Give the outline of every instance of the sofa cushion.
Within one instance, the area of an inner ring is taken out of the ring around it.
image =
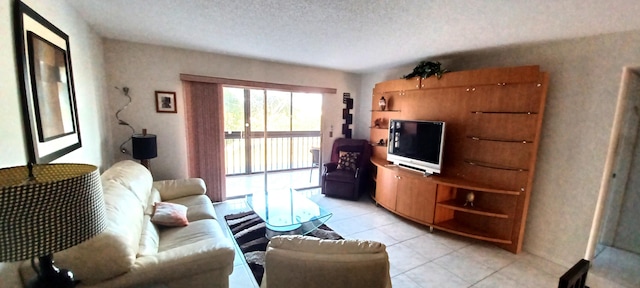
[[[153,187],[157,189],[160,193],[162,201],[166,201],[188,196],[197,195],[201,195],[205,194],[206,190],[206,186],[203,179],[197,178],[190,178],[188,179],[169,180],[157,181],[153,183]]]
[[[187,219],[191,222],[204,219],[217,219],[215,210],[210,200],[207,196],[203,195],[196,196],[188,196],[180,198],[177,198],[168,202],[184,205],[188,207],[187,214]]]
[[[338,170],[355,171],[357,167],[358,163],[358,158],[360,154],[360,153],[356,152],[352,152],[340,151],[339,156],[337,168]]]
[[[151,222],[151,215],[144,215],[143,225],[137,257],[153,255],[157,254],[158,249],[159,245],[159,231],[157,226]]]
[[[209,239],[217,239],[220,241],[228,241],[224,235],[222,234],[220,226],[216,220],[202,220],[193,222],[189,226],[181,227],[171,227],[160,229],[160,242],[158,250],[159,253],[180,247],[187,244]]]
[[[119,183],[131,191],[138,200],[138,202],[145,211],[148,204],[148,201],[151,191],[153,180],[152,176],[148,169],[143,166],[142,165],[131,160],[127,160],[118,162],[104,172],[101,176],[103,182],[111,180]]]
[[[183,205],[174,203],[166,202],[158,202],[154,204],[154,213],[151,218],[151,222],[158,225],[167,226],[186,226],[190,223],[187,219],[187,207]]]
[[[169,279],[182,278],[199,273],[204,273],[213,269],[222,269],[226,271],[225,277],[232,272],[235,253],[233,242],[226,237],[219,223],[215,220],[202,220],[185,227],[161,228],[161,245],[157,254],[138,258],[131,273],[143,273],[144,275],[162,283]],[[224,287],[216,285],[216,279],[210,279],[198,287]],[[188,287],[186,286],[174,286],[178,287]]]

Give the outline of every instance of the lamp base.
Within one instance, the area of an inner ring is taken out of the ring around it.
[[[59,269],[54,265],[52,253],[47,255],[39,257],[39,270],[34,269],[39,275],[32,279],[27,283],[27,287],[32,288],[62,288],[75,287],[76,282],[74,281],[74,277],[72,272],[66,269]]]

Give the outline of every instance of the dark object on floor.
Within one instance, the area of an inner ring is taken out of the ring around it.
[[[324,166],[321,183],[322,187],[322,194],[332,197],[336,197],[354,200],[359,199],[361,192],[365,190],[368,183],[369,177],[371,151],[372,147],[368,140],[358,139],[353,139],[339,138],[334,141],[332,148],[330,163],[325,163]]]
[[[436,75],[439,80],[444,73],[450,72],[447,70],[441,68],[441,62],[422,61],[415,67],[412,73],[403,76],[404,79],[409,79],[418,76],[422,78],[427,78],[431,76]]]
[[[590,264],[587,260],[582,259],[568,270],[565,274],[560,277],[559,281],[558,288],[590,288],[586,284],[587,277]]]
[[[247,263],[259,285],[261,284],[264,270],[264,256],[269,240],[265,237],[266,231],[266,227],[264,222],[254,211],[250,211],[241,213],[226,215],[224,217],[230,230],[233,235],[235,240],[243,254]],[[326,225],[321,225],[318,229],[307,235],[323,239],[339,240],[343,238]]]

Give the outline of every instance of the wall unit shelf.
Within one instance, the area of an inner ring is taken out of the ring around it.
[[[463,224],[461,224],[454,220],[448,220],[434,225],[435,228],[456,234],[476,239],[483,240],[496,243],[506,244],[511,245],[512,241],[508,239],[496,238],[493,233],[473,228]]]
[[[385,110],[370,110],[370,112],[384,112],[382,113],[389,112],[402,112],[399,110],[391,110],[387,109]]]
[[[370,106],[377,108],[379,99],[384,96],[389,110],[371,110],[371,123],[382,123],[389,118],[403,120],[426,120],[443,121],[447,124],[441,174],[428,176],[391,165],[386,160],[388,150],[376,145],[382,139],[387,139],[387,124],[370,128],[370,141],[374,147],[371,160],[376,174],[375,187],[372,195],[377,204],[398,215],[433,228],[494,243],[504,249],[518,254],[521,250],[533,179],[548,85],[548,73],[540,71],[538,66],[495,68],[446,73],[440,80],[435,77],[392,80],[375,84]],[[474,206],[465,205],[467,193],[474,193]]]
[[[482,210],[482,208],[478,208],[470,205],[471,204],[463,205],[466,203],[455,200],[447,200],[449,201],[438,202],[435,207],[440,207],[458,211],[460,211],[480,215],[491,217],[502,218],[506,219],[510,216],[507,214]]]
[[[478,161],[477,160],[465,159],[464,162],[470,165],[475,166],[492,169],[504,170],[513,171],[523,172],[527,172],[529,170],[522,168],[505,166],[497,164]]]
[[[467,136],[469,139],[477,141],[483,141],[500,142],[515,143],[530,144],[534,141],[530,140],[525,140],[505,139],[496,139],[482,138],[478,136]]]

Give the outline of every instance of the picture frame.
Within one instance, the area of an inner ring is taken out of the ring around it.
[[[82,147],[79,126],[69,40],[69,36],[24,3],[17,1],[14,12],[17,62],[18,70],[21,75],[19,82],[29,162],[37,164],[48,163],[62,156]]]
[[[176,93],[168,91],[155,91],[156,103],[156,112],[161,113],[177,113]]]

